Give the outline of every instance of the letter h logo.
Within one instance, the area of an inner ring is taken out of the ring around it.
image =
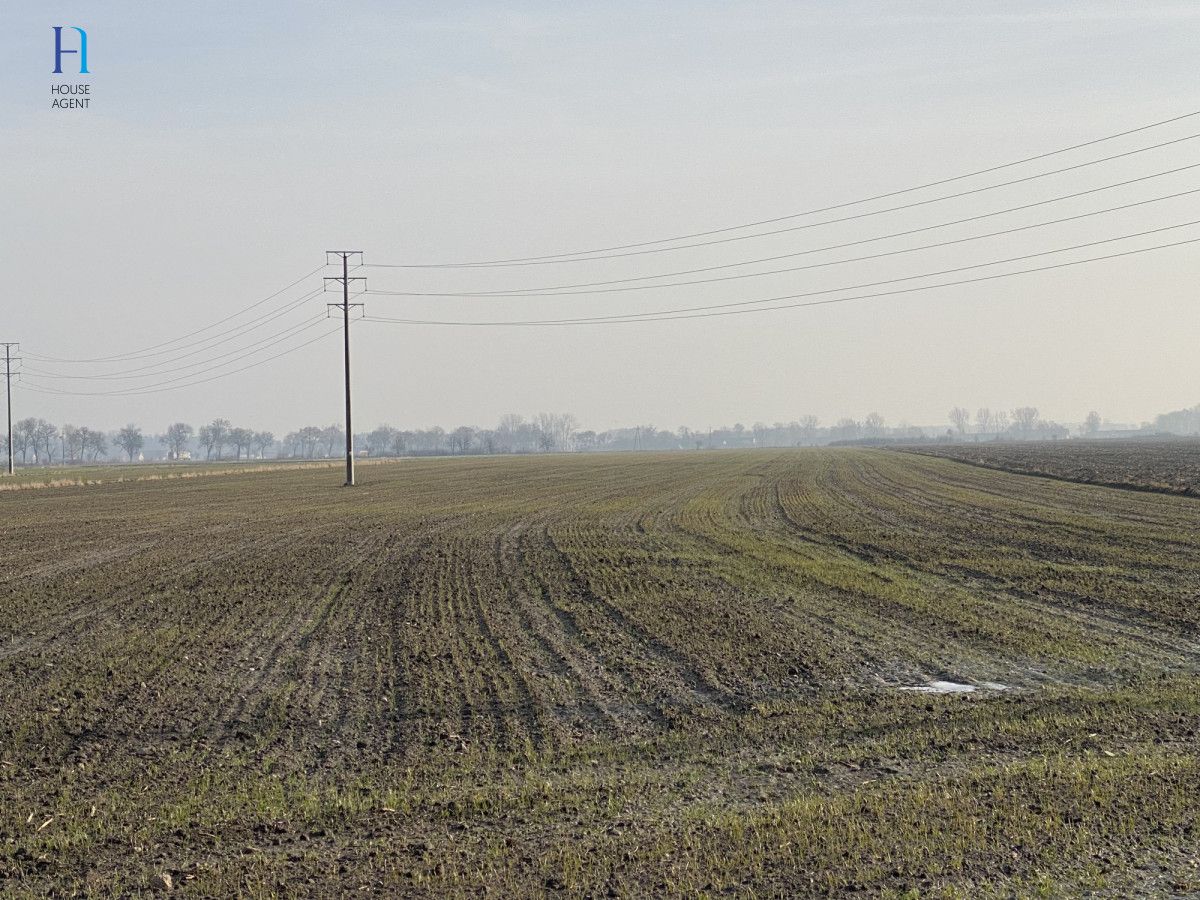
[[[79,34],[80,45],[78,50],[70,49],[64,49],[62,45],[62,26],[52,26],[55,34],[55,67],[52,74],[62,74],[62,55],[79,53],[79,74],[90,74],[87,65],[87,34],[83,29],[73,26],[69,26]]]

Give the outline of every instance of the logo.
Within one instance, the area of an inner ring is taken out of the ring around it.
[[[54,33],[54,75],[63,75],[64,56],[69,68],[72,62],[78,62],[79,76],[90,75],[87,56],[88,46],[88,36],[84,29],[74,26],[51,26]],[[78,82],[52,81],[50,85],[51,109],[89,109],[92,97],[92,84],[87,81]],[[71,44],[70,30],[78,34],[78,47],[64,46],[63,31],[68,31],[67,42]]]
[[[79,74],[90,74],[87,65],[87,34],[85,30],[74,26],[70,26],[79,36],[79,49],[64,49],[62,35],[64,26],[52,26],[55,37],[55,66],[52,74],[63,74],[62,69],[63,55],[68,54],[78,54]]]

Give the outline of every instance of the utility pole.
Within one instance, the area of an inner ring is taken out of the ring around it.
[[[2,342],[5,349],[5,369],[7,400],[6,406],[7,410],[7,475],[14,475],[14,456],[13,441],[11,384],[13,375],[12,364],[21,360],[12,356],[12,349],[20,346],[17,342]]]
[[[349,309],[353,306],[362,307],[364,304],[350,304],[350,282],[359,280],[365,284],[365,277],[350,278],[348,261],[351,256],[357,256],[362,263],[362,251],[338,250],[326,252],[328,265],[332,256],[340,257],[342,265],[342,276],[325,277],[324,282],[340,282],[343,290],[343,302],[326,304],[343,312],[344,338],[345,410],[346,487],[355,485],[351,397],[350,326]]]

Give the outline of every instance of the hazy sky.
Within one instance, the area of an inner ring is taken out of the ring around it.
[[[973,171],[1196,110],[1197,3],[746,3],[740,4],[40,3],[7,3],[0,38],[0,173],[5,223],[0,340],[19,340],[28,354],[75,358],[130,354],[232,315],[322,264],[326,248],[361,247],[368,263],[436,262],[531,256],[637,242],[781,216]],[[1092,407],[1113,421],[1138,421],[1200,400],[1196,299],[1200,244],[979,284],[774,313],[586,327],[446,327],[361,323],[354,328],[356,425],[493,424],[502,412],[574,411],[589,428],[639,423],[666,427],[882,413],[889,422],[942,423],[951,405],[1037,405],[1050,417],[1077,422]],[[1012,257],[1200,219],[1200,194],[950,247],[770,276],[650,291],[534,299],[365,297],[368,315],[432,319],[561,318],[697,306],[843,287]],[[1200,162],[1200,139],[968,197],[767,238],[599,262],[475,271],[363,268],[370,289],[452,292],[570,284],[692,269],[855,241],[1016,206]],[[157,433],[176,418],[198,423],[217,417],[277,431],[341,420],[341,343],[334,336],[242,374],[162,394],[80,397],[17,391],[15,413],[110,428],[132,420]],[[29,374],[24,384],[95,392],[226,372],[320,334],[317,328],[211,372],[181,366],[229,353],[324,311],[317,296],[279,319],[204,352],[86,365],[26,360],[44,373],[164,372],[146,380],[73,381]],[[732,271],[739,273],[893,250],[1031,224],[1200,187],[1200,168],[980,222]],[[891,205],[1004,181],[1200,132],[1199,117],[1057,157],[896,199]],[[91,109],[50,110],[54,24],[87,29],[91,75]],[[1007,266],[1015,269],[1200,236],[1195,226]],[[316,275],[300,287],[205,335],[222,331],[316,287]]]

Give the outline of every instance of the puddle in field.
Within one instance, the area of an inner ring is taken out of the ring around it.
[[[934,680],[922,685],[898,687],[901,690],[914,692],[943,694],[958,693],[968,693],[980,690],[1001,691],[1007,689],[1007,685],[997,682],[988,681],[972,684],[941,680]]]

